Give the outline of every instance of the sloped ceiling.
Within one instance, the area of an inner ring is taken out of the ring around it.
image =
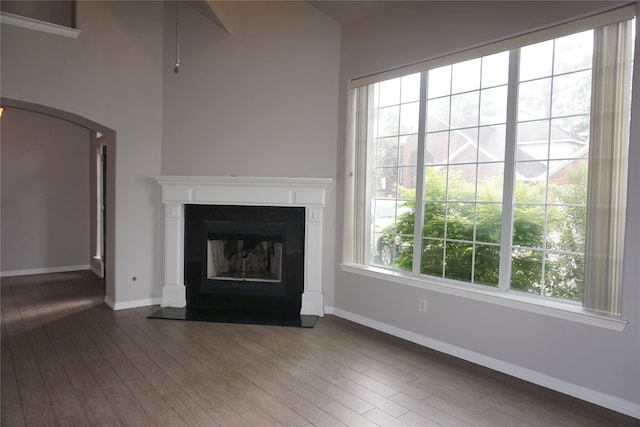
[[[347,24],[387,8],[400,0],[373,1],[363,0],[348,1],[328,0],[319,0],[317,1],[309,1],[310,4],[336,21],[341,24]]]
[[[233,19],[232,6],[229,2],[225,2],[210,0],[200,0],[196,1],[192,0],[183,1],[196,10],[231,35],[233,28]]]
[[[361,0],[347,0],[343,1],[335,0],[316,0],[307,2],[328,16],[341,24],[347,24],[387,8],[392,5],[403,0],[383,0],[379,1]],[[233,30],[233,6],[232,2],[211,0],[184,0],[185,3],[192,7],[228,33],[231,34]]]

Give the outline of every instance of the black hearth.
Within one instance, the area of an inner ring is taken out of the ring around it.
[[[183,308],[164,308],[148,317],[157,318],[313,327],[318,316],[300,315],[304,285],[304,249],[305,207],[279,207],[219,205],[185,205],[185,281],[187,306]]]

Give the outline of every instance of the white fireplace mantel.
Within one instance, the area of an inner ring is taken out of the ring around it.
[[[184,307],[186,303],[186,291],[184,280],[184,204],[267,206],[289,206],[304,207],[306,212],[305,227],[304,288],[301,314],[324,316],[323,285],[323,262],[324,210],[326,206],[326,193],[334,181],[330,178],[247,177],[185,176],[160,176],[154,178],[162,187],[162,201],[165,207],[165,281],[163,289],[161,307]]]

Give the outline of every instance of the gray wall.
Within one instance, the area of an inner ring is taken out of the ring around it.
[[[233,34],[228,35],[190,7],[181,7],[181,70],[179,74],[172,73],[175,54],[174,5],[169,1],[165,7],[167,27],[165,34],[164,117],[162,156],[162,174],[322,177],[335,177],[336,159],[335,145],[337,122],[336,108],[338,92],[339,54],[339,26],[319,11],[304,2],[238,2],[231,4]]]
[[[150,177],[160,174],[162,129],[163,25],[163,4],[159,2],[116,2],[86,1],[77,5],[77,24],[81,34],[75,39],[4,25],[1,29],[1,92],[3,97],[45,106],[68,112],[115,130],[118,135],[110,135],[113,160],[111,177],[115,177],[114,185],[109,189],[115,193],[115,200],[107,206],[113,210],[114,220],[109,223],[113,234],[114,255],[108,260],[107,301],[120,308],[130,305],[150,304],[160,298],[163,279],[163,212],[160,206],[160,188]]]
[[[175,8],[173,2],[167,2],[165,8],[164,115],[163,125],[162,170],[163,175],[259,176],[274,177],[336,177],[336,144],[340,34],[340,28],[338,24],[305,2],[235,2],[227,4],[233,33],[229,35],[189,7],[181,7],[180,73],[172,72],[175,58]],[[334,269],[335,201],[333,187],[328,193],[328,207],[325,218],[325,258],[329,261],[324,265],[325,301],[332,306]]]
[[[107,206],[114,211],[114,220],[106,224],[114,229],[115,256],[107,260],[107,299],[118,307],[156,302],[162,291],[164,265],[163,246],[164,218],[159,186],[150,177],[162,174],[331,177],[335,176],[340,26],[305,2],[236,2],[226,4],[233,22],[233,34],[227,37],[210,21],[182,3],[181,73],[173,74],[175,22],[173,2],[132,2],[86,1],[77,5],[79,38],[73,39],[2,25],[2,96],[75,114],[116,131],[114,147],[112,151],[115,201]],[[326,253],[333,259],[335,210],[329,209],[325,221],[328,231],[325,241]],[[334,263],[325,264],[325,275],[330,282],[334,276]],[[329,204],[334,207],[334,195],[329,193]],[[327,293],[330,300],[333,286],[329,283]]]
[[[475,361],[492,363],[538,379],[546,385],[605,404],[611,396],[615,406],[629,408],[640,416],[640,300],[638,290],[640,239],[640,193],[630,186],[623,290],[623,318],[629,322],[623,332],[619,332],[420,288],[381,280],[339,270],[336,274],[335,309],[342,314],[365,323],[416,337],[418,341],[432,342]],[[344,27],[342,35],[339,118],[339,157],[345,152],[347,89],[349,79],[461,50],[571,19],[614,4],[590,2],[466,2],[408,2]],[[629,183],[640,183],[640,130],[638,125],[640,98],[638,93],[634,103],[634,123],[629,160]],[[344,163],[338,161],[338,219],[344,205]],[[428,299],[427,314],[418,312],[419,298]],[[637,94],[640,83],[637,70],[634,85]],[[341,246],[337,245],[337,262],[341,261]],[[338,221],[338,235],[342,229],[342,221]]]
[[[89,131],[74,124],[44,115],[17,109],[6,109],[2,117],[0,152],[0,225],[1,245],[0,270],[4,273],[26,270],[42,270],[88,266],[90,253],[89,242]]]

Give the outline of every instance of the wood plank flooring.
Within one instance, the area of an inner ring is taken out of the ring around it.
[[[330,315],[320,319],[313,329],[146,319],[158,306],[114,312],[103,304],[102,283],[88,271],[7,278],[1,280],[1,426],[382,426],[639,426],[640,421],[497,373]]]

